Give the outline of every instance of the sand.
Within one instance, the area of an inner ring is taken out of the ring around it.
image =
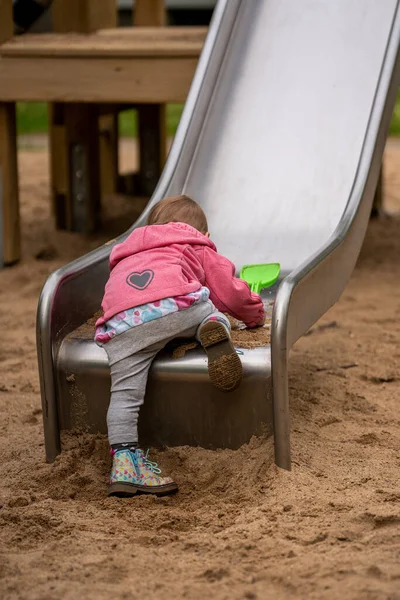
[[[249,329],[242,322],[227,315],[231,323],[231,337],[235,346],[239,348],[252,349],[270,344],[270,335],[272,303],[265,303],[266,309],[266,323],[261,327]],[[94,337],[95,331],[95,322],[104,314],[100,309],[83,324],[71,333],[69,337],[73,338],[90,339]],[[173,357],[180,358],[184,356],[186,352],[199,346],[197,343],[182,344],[173,350]]]
[[[290,376],[293,470],[289,473],[274,467],[271,440],[256,439],[237,451],[209,451],[193,448],[178,448],[155,454],[165,473],[174,476],[181,487],[176,497],[119,499],[104,497],[110,462],[106,441],[102,436],[65,436],[66,451],[51,465],[45,464],[35,343],[35,314],[38,295],[47,275],[59,266],[118,234],[132,219],[136,208],[130,200],[116,199],[112,213],[106,214],[104,233],[88,238],[73,234],[54,232],[49,214],[46,151],[20,152],[22,190],[23,262],[0,273],[0,456],[0,598],[29,600],[137,598],[240,599],[289,598],[395,600],[400,598],[400,420],[398,406],[400,386],[400,217],[371,222],[357,268],[339,303],[293,349]],[[400,145],[392,141],[387,148],[386,191],[390,211],[400,211]],[[127,218],[119,216],[128,208]]]

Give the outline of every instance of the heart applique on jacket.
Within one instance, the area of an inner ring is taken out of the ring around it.
[[[134,272],[128,275],[127,280],[126,278],[126,283],[135,289],[139,290],[143,290],[149,286],[152,281],[154,277],[154,271],[148,269],[141,272]]]

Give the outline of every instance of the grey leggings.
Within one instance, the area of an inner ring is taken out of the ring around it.
[[[199,327],[209,320],[219,320],[230,330],[229,320],[223,314],[217,311],[211,302],[207,301],[187,309],[132,328],[126,332],[117,336],[104,346],[108,356],[111,373],[111,397],[107,416],[108,436],[110,445],[122,443],[138,443],[138,420],[140,407],[144,401],[148,375],[152,362],[159,351],[163,349],[168,342],[175,338],[195,338]]]

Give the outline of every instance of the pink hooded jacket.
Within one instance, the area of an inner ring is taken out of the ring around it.
[[[249,327],[256,327],[264,317],[263,303],[259,295],[251,292],[247,283],[235,277],[235,267],[228,259],[218,254],[215,246],[211,240],[189,225],[182,223],[171,223],[163,225],[152,225],[135,229],[124,242],[115,246],[110,255],[110,276],[106,285],[102,305],[104,316],[97,321],[96,326],[101,325],[115,315],[124,310],[166,298],[185,295],[206,286],[210,291],[210,298],[218,310],[225,312],[242,321]]]

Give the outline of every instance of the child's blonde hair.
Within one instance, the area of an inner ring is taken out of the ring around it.
[[[181,222],[190,225],[205,235],[208,231],[208,225],[206,217],[202,209],[196,202],[186,195],[179,195],[181,196],[169,197],[163,199],[154,205],[149,214],[147,221],[148,225],[159,224],[166,224],[172,222]]]

